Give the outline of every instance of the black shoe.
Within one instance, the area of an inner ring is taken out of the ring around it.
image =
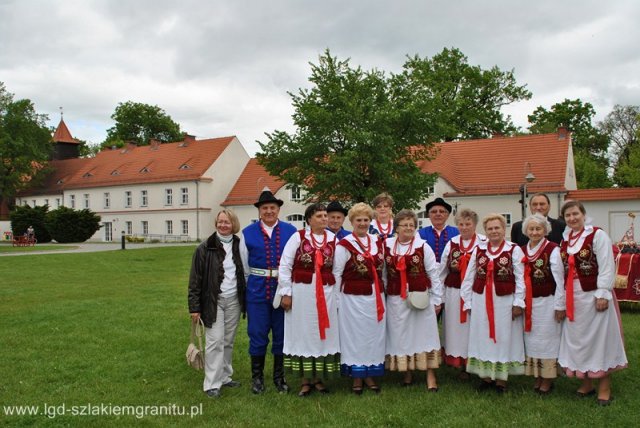
[[[220,398],[221,394],[220,389],[218,388],[213,388],[215,389],[210,389],[206,391],[207,396],[211,398]]]
[[[428,392],[433,393],[437,393],[439,390],[439,388],[437,387],[429,387],[427,388]]]
[[[251,389],[254,394],[260,394],[264,392],[265,390],[264,382],[262,378],[256,378],[252,379],[252,385]]]
[[[231,380],[221,385],[224,387],[233,388],[241,386],[241,383],[237,381]]]
[[[598,406],[599,406],[603,407],[608,406],[612,403],[613,399],[613,395],[612,397],[611,395],[609,399],[599,399],[597,400]]]
[[[252,385],[251,389],[254,394],[260,394],[265,391],[263,371],[264,370],[265,356],[264,355],[260,356],[251,356]]]
[[[494,381],[490,381],[488,382],[483,380],[483,382],[482,380],[477,388],[477,391],[484,392],[482,391],[486,391],[495,387],[495,383]]]
[[[499,394],[505,394],[507,391],[507,386],[505,385],[496,384],[495,387],[496,392]]]
[[[274,384],[278,392],[284,394],[289,392],[289,387],[284,378],[274,379]]]
[[[586,398],[592,396],[594,396],[596,393],[595,389],[591,389],[591,390],[586,392],[576,391],[576,395],[580,398]]]

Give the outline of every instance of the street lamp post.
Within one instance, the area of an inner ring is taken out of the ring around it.
[[[520,186],[520,190],[521,200],[520,199],[521,207],[521,211],[522,221],[526,217],[527,199],[528,201],[527,185],[534,181],[536,177],[531,171],[531,166],[530,162],[526,162],[525,165],[525,178],[524,176],[525,182]]]

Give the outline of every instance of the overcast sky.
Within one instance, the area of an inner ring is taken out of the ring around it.
[[[0,0],[0,80],[16,98],[31,98],[38,112],[49,114],[51,126],[56,126],[60,119],[59,106],[64,107],[64,118],[74,137],[99,144],[113,123],[110,117],[119,102],[133,101],[161,106],[185,131],[202,138],[236,135],[252,155],[259,149],[254,140],[266,141],[263,133],[275,130],[292,130],[290,97],[286,93],[308,85],[309,67],[327,47],[341,59],[351,58],[351,65],[398,73],[407,55],[433,56],[445,47],[458,47],[468,58],[470,64],[488,68],[496,65],[503,70],[514,69],[518,84],[526,84],[534,98],[506,108],[516,125],[527,128],[527,117],[539,104],[547,108],[567,98],[578,98],[593,104],[600,120],[617,104],[640,105],[640,0],[523,1],[515,0],[423,0],[367,1],[299,0],[211,1],[171,0]]]

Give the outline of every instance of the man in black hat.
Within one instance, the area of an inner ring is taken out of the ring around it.
[[[337,238],[338,241],[352,233],[344,228],[343,224],[348,213],[348,211],[337,201],[333,201],[328,204],[327,208],[328,220],[328,225],[327,230],[333,232]]]
[[[280,259],[284,246],[297,229],[289,223],[279,221],[278,217],[283,201],[276,198],[270,190],[264,189],[255,205],[258,209],[260,220],[242,229],[243,241],[249,265],[246,270],[248,274],[246,298],[252,375],[252,393],[259,394],[265,390],[263,373],[270,331],[272,335],[272,344],[271,349],[274,359],[273,380],[278,392],[285,393],[289,390],[284,377],[283,354],[284,330],[284,312],[282,308],[274,309],[272,305],[278,282],[277,278]]]
[[[442,253],[448,241],[453,237],[459,235],[459,231],[456,227],[445,225],[448,219],[452,210],[452,206],[439,197],[434,200],[426,204],[426,212],[430,220],[432,225],[427,227],[421,228],[419,232],[420,237],[426,241],[433,250],[436,257],[436,261],[440,263]]]

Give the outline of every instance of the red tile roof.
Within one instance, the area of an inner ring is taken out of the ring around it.
[[[224,206],[237,205],[249,205],[255,203],[258,199],[260,194],[266,186],[275,194],[285,183],[277,178],[272,176],[259,164],[255,158],[251,158],[224,202],[221,204]]]
[[[62,118],[61,118],[60,122],[52,138],[54,143],[60,142],[65,143],[82,144],[74,138],[73,138],[68,128]]]
[[[36,189],[19,194],[21,195],[60,193],[64,190],[72,189],[150,183],[183,181],[199,179],[227,147],[235,137],[231,136],[221,138],[153,145],[137,147],[133,144],[121,149],[103,150],[95,158],[69,159],[49,162],[53,171],[42,186]]]
[[[526,174],[530,172],[535,175],[535,179],[528,187],[528,192],[559,192],[566,191],[565,182],[570,143],[570,137],[561,138],[558,133],[508,137],[497,137],[486,139],[439,143],[435,145],[437,156],[432,161],[422,161],[421,168],[424,172],[437,173],[456,190],[444,196],[465,196],[507,194],[517,194]]]
[[[575,190],[568,192],[565,196],[565,200],[573,199],[583,201],[623,200],[627,200],[640,199],[640,187],[634,187],[632,188],[610,188],[588,189]]]

